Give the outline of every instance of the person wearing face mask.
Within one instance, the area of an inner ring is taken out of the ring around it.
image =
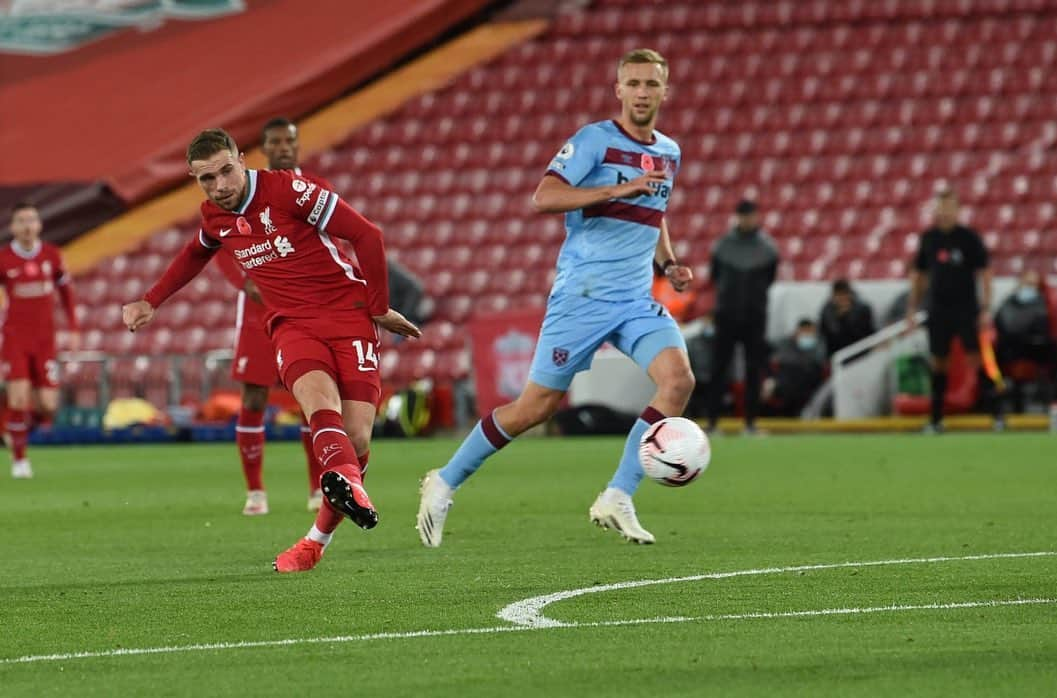
[[[1050,332],[1050,320],[1045,298],[1041,291],[1041,279],[1037,272],[1029,270],[1022,273],[1017,287],[1004,301],[995,316],[995,328],[997,333],[996,356],[1001,367],[1023,361],[1034,363],[1051,372],[1057,362],[1057,347]],[[1023,410],[1021,391],[1014,380],[1014,398],[1018,412]]]
[[[820,344],[816,324],[809,319],[804,318],[799,321],[794,334],[778,343],[771,361],[773,375],[764,382],[763,395],[770,411],[779,416],[797,416],[823,382],[825,371],[825,354]]]
[[[777,247],[771,237],[760,228],[756,202],[746,199],[739,202],[735,210],[736,222],[735,227],[718,241],[712,250],[710,280],[716,293],[715,322],[716,333],[713,372],[709,387],[709,431],[714,430],[722,408],[727,386],[727,373],[736,345],[742,344],[745,356],[745,433],[756,433],[755,420],[758,413],[761,372],[765,366],[767,351],[766,335],[768,291],[776,276],[779,257]]]

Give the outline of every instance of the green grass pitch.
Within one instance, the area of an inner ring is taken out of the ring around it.
[[[696,483],[677,491],[645,482],[636,500],[641,520],[659,539],[656,546],[633,546],[588,524],[587,508],[610,476],[621,439],[524,439],[497,455],[458,493],[440,550],[422,549],[413,528],[419,476],[444,462],[457,443],[450,440],[376,442],[368,484],[382,519],[370,533],[343,524],[318,568],[308,574],[281,576],[271,571],[270,560],[309,528],[303,459],[298,444],[269,444],[265,469],[272,514],[243,518],[241,478],[233,445],[36,448],[31,453],[38,476],[29,482],[0,477],[0,696],[293,696],[316,695],[423,696],[952,696],[1054,696],[1057,687],[1057,556],[989,557],[996,554],[1057,552],[1057,439],[1043,434],[963,435],[716,438],[712,466]],[[541,612],[561,627],[519,629],[495,615],[504,607],[532,597],[623,582],[726,573],[740,574],[587,593],[556,601]],[[884,563],[761,573],[763,569],[862,561]],[[896,564],[899,559],[957,558]]]

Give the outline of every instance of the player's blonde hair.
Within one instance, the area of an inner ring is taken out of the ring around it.
[[[636,64],[655,64],[660,65],[665,81],[667,81],[669,72],[667,60],[656,50],[647,48],[639,48],[628,52],[621,57],[618,63],[618,76],[620,70],[627,64],[631,63]]]
[[[237,155],[239,151],[235,141],[225,130],[218,128],[212,128],[200,132],[191,142],[188,146],[186,154],[188,164],[196,160],[206,160],[215,154],[222,151],[227,150]]]

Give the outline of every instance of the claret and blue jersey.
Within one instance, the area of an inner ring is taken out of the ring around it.
[[[568,141],[551,162],[546,173],[577,187],[609,186],[632,180],[651,170],[664,170],[668,177],[649,195],[607,201],[565,214],[567,236],[558,257],[557,272],[530,371],[530,381],[555,390],[567,390],[574,374],[589,368],[595,351],[607,340],[646,370],[659,352],[670,346],[685,350],[685,343],[673,318],[651,296],[653,261],[675,174],[680,166],[680,150],[673,140],[655,131],[653,141],[647,144],[632,137],[613,120],[587,124]]]
[[[565,214],[567,237],[561,248],[552,295],[575,295],[604,300],[624,300],[649,297],[652,280],[652,262],[659,235],[659,228],[669,202],[673,184],[680,162],[680,150],[675,141],[655,131],[653,142],[648,143],[635,139],[614,121],[601,121],[584,126],[564,146],[550,163],[547,172],[573,186],[588,187],[608,186],[632,180],[650,170],[664,170],[668,175],[664,183],[656,187],[653,194],[626,199],[612,200]]]

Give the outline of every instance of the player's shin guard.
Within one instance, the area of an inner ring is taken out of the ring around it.
[[[320,485],[319,481],[323,471],[323,468],[315,454],[313,446],[312,435],[312,431],[303,413],[302,414],[301,439],[306,458],[306,462],[310,493],[319,489]]]
[[[649,426],[665,418],[664,414],[651,406],[647,406],[640,415],[629,432],[620,462],[608,487],[618,489],[630,495],[634,494],[644,475],[639,456],[640,441]]]
[[[236,427],[236,441],[240,456],[242,468],[248,491],[264,489],[262,478],[263,458],[263,450],[265,441],[264,412],[241,407]]]
[[[25,460],[29,431],[29,412],[24,410],[7,409],[5,428],[9,438],[12,457],[15,462]]]
[[[509,443],[513,439],[500,426],[495,418],[494,410],[476,425],[460,446],[447,465],[439,471],[440,478],[454,490],[479,469],[486,459]]]
[[[352,518],[360,527],[371,528],[377,523],[377,514],[362,487],[362,470],[339,413],[332,410],[319,410],[312,415],[310,422],[314,452],[322,467],[321,483],[325,495],[323,505],[318,512],[315,527],[324,534],[332,533],[343,517]],[[339,474],[341,478],[329,476],[331,472]],[[339,511],[339,507],[345,507],[344,511]],[[335,481],[328,484],[328,478]]]

